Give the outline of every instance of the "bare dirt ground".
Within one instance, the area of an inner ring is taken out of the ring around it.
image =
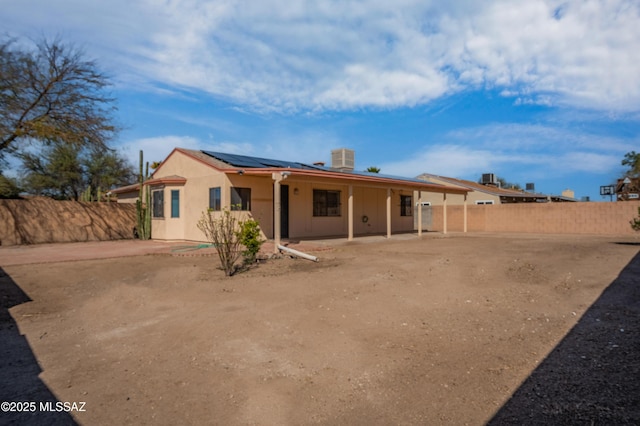
[[[213,256],[173,256],[166,253],[120,258],[6,266],[9,256],[0,249],[0,401],[87,402],[82,412],[0,413],[0,424],[210,424],[233,425],[338,424],[640,424],[640,259],[638,239],[577,236],[454,235],[445,238],[433,233],[420,240],[414,237],[380,242],[343,244],[317,252],[319,263],[287,258],[271,260],[235,277],[225,278]]]

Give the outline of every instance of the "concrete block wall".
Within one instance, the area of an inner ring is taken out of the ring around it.
[[[633,235],[637,234],[630,226],[629,221],[633,218],[638,216],[639,201],[629,201],[625,202],[547,203],[531,203],[492,205],[467,205],[467,232],[545,233],[556,234],[590,234],[613,235]],[[447,232],[463,232],[463,206],[447,206]],[[443,232],[443,211],[441,206],[433,206],[433,227],[428,230]]]

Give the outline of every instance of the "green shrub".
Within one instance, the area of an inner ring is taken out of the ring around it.
[[[637,231],[640,231],[640,206],[638,209],[638,217],[631,220],[630,223],[632,228]]]
[[[239,241],[245,248],[242,253],[246,265],[256,261],[256,257],[264,241],[260,235],[260,230],[258,222],[252,219],[247,220],[239,223],[239,230],[237,234]]]

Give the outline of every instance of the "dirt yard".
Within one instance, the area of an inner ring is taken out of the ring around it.
[[[370,243],[354,242],[316,252],[319,263],[285,257],[268,262],[232,278],[225,278],[213,256],[173,256],[165,254],[0,267],[0,337],[0,401],[84,402],[83,411],[0,412],[0,423],[71,424],[214,424],[227,425],[370,424],[382,425],[447,424],[640,424],[640,244],[634,237],[441,235],[430,234],[420,240],[415,237]]]

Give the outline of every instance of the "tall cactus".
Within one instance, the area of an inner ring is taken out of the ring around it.
[[[81,193],[79,199],[84,202],[91,202],[92,200],[91,186],[89,185],[86,189],[86,190]]]
[[[138,182],[139,180],[139,196],[136,202],[137,220],[137,228],[138,238],[142,240],[147,240],[151,238],[151,195],[149,189],[144,187],[144,182],[149,178],[149,166],[148,161],[146,167],[146,173],[143,175],[143,151],[140,149],[140,160]]]

